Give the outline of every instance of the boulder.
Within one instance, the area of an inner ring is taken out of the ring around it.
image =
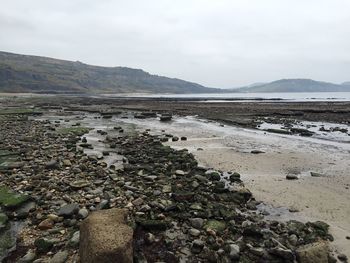
[[[131,227],[126,224],[127,211],[122,209],[111,209],[107,210],[101,210],[91,213],[88,218],[83,221],[80,227],[80,238],[79,251],[81,262],[88,263],[92,263],[96,262],[103,263],[110,263],[115,262],[126,263],[133,262],[133,231]]]
[[[296,250],[297,261],[300,263],[312,263],[316,262],[321,263],[328,263],[328,258],[329,250],[328,243],[324,242],[315,242],[317,243],[308,244],[301,247]]]

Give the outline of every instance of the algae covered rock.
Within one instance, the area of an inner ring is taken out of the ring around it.
[[[5,186],[1,186],[0,189],[0,205],[4,206],[6,208],[14,208],[18,207],[26,202],[29,198],[28,196],[20,194],[15,193],[10,190],[6,187]]]

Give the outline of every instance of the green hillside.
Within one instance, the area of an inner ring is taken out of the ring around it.
[[[152,75],[140,69],[135,69],[123,67],[105,67],[93,66],[82,63],[35,56],[21,55],[3,52],[0,52],[0,92],[15,92],[54,93],[126,93],[131,92],[154,93],[204,93],[217,92],[218,89],[207,88],[198,84],[178,79]]]

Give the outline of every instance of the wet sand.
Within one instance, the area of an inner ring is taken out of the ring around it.
[[[350,223],[349,219],[350,212],[349,197],[350,177],[348,173],[350,169],[350,161],[348,157],[350,152],[350,144],[340,143],[317,139],[285,135],[279,135],[253,130],[227,126],[222,127],[217,123],[198,121],[193,118],[180,118],[171,123],[163,124],[156,120],[128,120],[143,128],[151,128],[159,133],[163,128],[168,133],[178,136],[188,136],[188,141],[169,142],[168,144],[177,148],[186,148],[195,155],[196,159],[204,166],[225,171],[235,171],[240,173],[245,184],[253,193],[256,199],[275,207],[285,207],[297,212],[286,215],[281,214],[280,219],[294,219],[308,221],[320,220],[329,223],[335,240],[332,244],[334,250],[350,256],[350,240],[345,238],[350,235]],[[299,176],[299,180],[286,180],[286,174],[295,174]],[[325,177],[311,177],[310,171],[321,173]],[[252,154],[251,150],[260,150],[264,152],[260,154]]]

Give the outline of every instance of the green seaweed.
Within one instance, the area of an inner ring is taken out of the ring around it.
[[[11,191],[6,187],[4,186],[0,186],[0,205],[2,205],[6,207],[7,208],[14,208],[19,206],[28,200],[28,196],[15,193]]]

